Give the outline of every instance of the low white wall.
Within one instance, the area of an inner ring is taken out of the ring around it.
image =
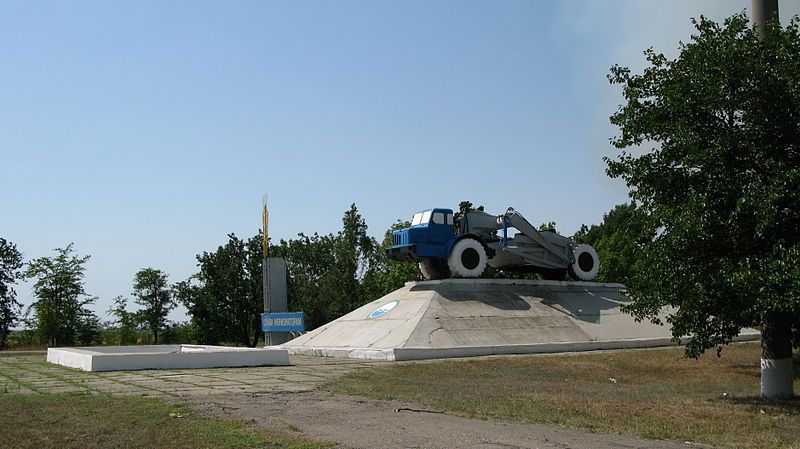
[[[216,346],[186,345],[185,351],[178,345],[161,346],[124,347],[52,348],[48,349],[47,361],[53,363],[89,371],[111,371],[122,370],[199,368],[289,365],[288,351],[280,348],[231,348]]]

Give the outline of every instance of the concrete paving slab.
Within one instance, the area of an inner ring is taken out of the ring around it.
[[[329,377],[328,372],[333,376],[364,366],[373,366],[369,363],[353,363],[349,360],[306,358],[291,358],[294,366],[280,367],[262,367],[177,370],[151,370],[128,372],[90,372],[44,363],[44,356],[27,357],[2,357],[9,362],[0,365],[0,394],[6,390],[12,394],[37,394],[37,390],[43,393],[74,392],[86,394],[110,394],[132,396],[163,397],[182,397],[223,395],[235,393],[256,394],[285,391],[292,392],[312,390]],[[29,385],[32,389],[21,385]]]

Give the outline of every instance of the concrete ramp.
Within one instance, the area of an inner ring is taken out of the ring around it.
[[[629,302],[622,285],[583,282],[530,281],[482,279],[450,279],[438,281],[413,282],[336,320],[282,345],[293,354],[299,354],[389,360],[407,360],[488,355],[580,351],[602,349],[636,348],[674,345],[669,328],[646,323],[638,323],[630,316],[621,312],[620,307]]]

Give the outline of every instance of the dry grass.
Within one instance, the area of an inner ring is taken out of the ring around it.
[[[684,358],[681,348],[565,355],[492,358],[401,364],[364,370],[349,374],[325,386],[329,391],[377,398],[407,401],[472,417],[507,419],[553,424],[599,431],[627,433],[647,438],[709,444],[721,447],[778,448],[800,448],[800,400],[772,402],[759,399],[759,344],[743,344],[727,347],[719,358],[709,353],[697,360]],[[795,374],[800,373],[800,360],[795,359]]]
[[[111,448],[178,448],[195,449],[199,448],[218,449],[224,448],[295,449],[318,449],[336,446],[332,443],[313,441],[304,438],[249,428],[242,421],[216,420],[200,416],[183,407],[168,405],[158,399],[80,395],[18,395],[0,394],[0,447],[12,449],[58,449],[75,448],[88,449]]]

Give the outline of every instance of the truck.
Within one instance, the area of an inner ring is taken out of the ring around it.
[[[563,280],[568,272],[575,280],[586,281],[594,279],[601,265],[595,249],[586,244],[576,244],[571,238],[560,235],[554,230],[537,230],[517,211],[510,207],[503,214],[493,215],[467,205],[455,215],[452,209],[442,208],[427,209],[413,215],[410,226],[392,233],[392,246],[387,249],[387,254],[392,260],[417,262],[425,280],[445,279],[450,277],[473,278],[480,277],[488,266],[501,271],[517,271],[538,273],[544,279]]]

